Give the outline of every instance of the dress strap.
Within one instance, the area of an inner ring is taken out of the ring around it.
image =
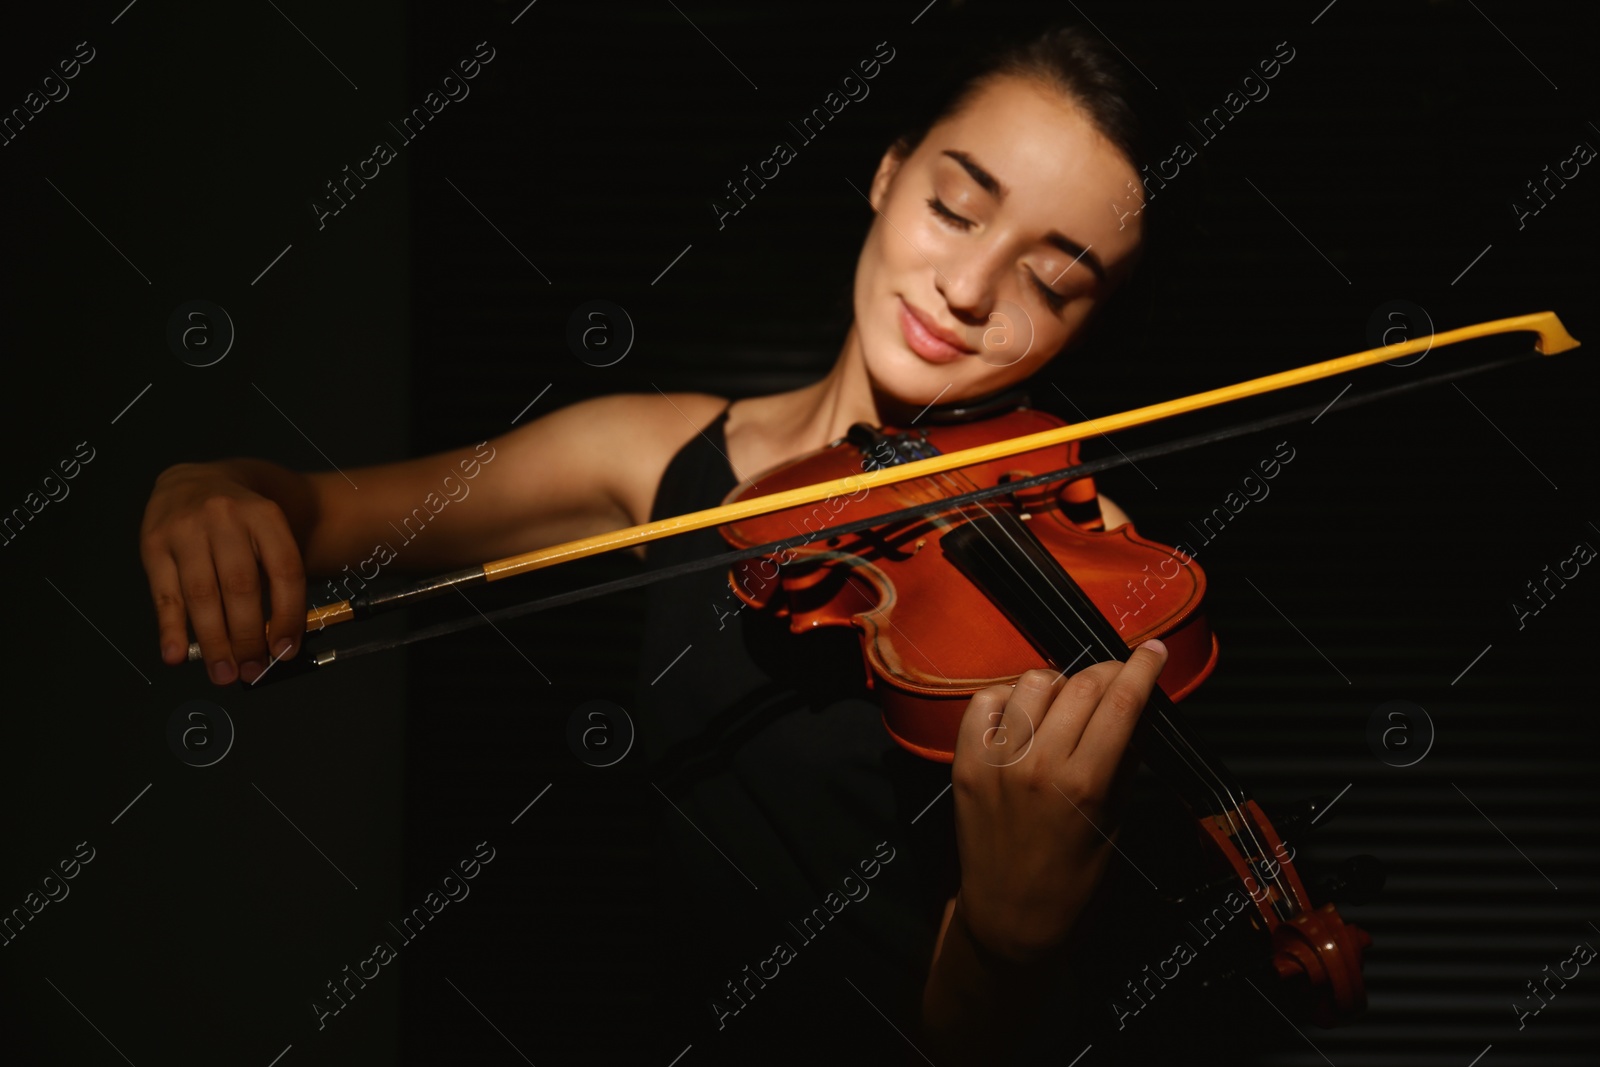
[[[731,400],[712,420],[690,437],[668,463],[658,487],[652,510],[652,521],[716,505],[739,482],[726,457],[727,443],[723,427],[733,404]],[[647,550],[647,558],[660,558],[661,552]],[[684,540],[676,537],[663,544]]]

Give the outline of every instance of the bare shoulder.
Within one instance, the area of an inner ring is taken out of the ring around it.
[[[659,480],[673,454],[721,411],[725,401],[705,394],[656,393],[610,395],[577,402],[527,421],[476,446],[346,472],[361,488],[359,495],[348,490],[345,473],[319,472],[310,476],[317,499],[317,528],[303,549],[310,568],[331,573],[369,546],[392,535],[394,517],[414,513],[420,501],[440,519],[428,522],[429,535],[406,550],[406,567],[421,569],[461,566],[647,522]],[[454,500],[472,495],[472,505],[443,511],[440,488]],[[476,471],[492,461],[495,475],[478,479]],[[473,481],[469,487],[454,475],[457,469]]]
[[[616,462],[613,489],[633,525],[648,521],[660,480],[674,455],[718,416],[729,402],[724,398],[704,393],[652,393],[616,394],[575,405],[591,424],[590,431]]]

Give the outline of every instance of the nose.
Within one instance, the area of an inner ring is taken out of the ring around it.
[[[998,248],[981,245],[972,245],[957,259],[944,265],[935,278],[935,287],[945,301],[952,314],[967,325],[980,325],[985,323],[996,302],[995,292],[1000,268]]]

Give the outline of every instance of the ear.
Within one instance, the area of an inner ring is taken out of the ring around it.
[[[888,190],[900,168],[903,158],[892,145],[884,154],[880,161],[871,184],[869,199],[874,210],[880,211],[887,198]]]

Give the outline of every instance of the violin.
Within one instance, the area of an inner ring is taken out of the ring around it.
[[[982,688],[1013,681],[1045,655],[1060,670],[1072,672],[1110,657],[1080,642],[1065,656],[1064,634],[1049,633],[1047,649],[1012,625],[1025,607],[1013,598],[997,599],[961,575],[988,544],[1006,553],[1041,544],[1055,567],[1017,557],[1012,571],[1021,584],[1069,572],[1097,610],[1113,619],[1120,643],[1130,649],[1155,636],[1166,643],[1170,656],[1158,684],[1175,701],[1192,692],[1217,663],[1217,642],[1200,611],[1206,580],[1197,562],[1136,533],[1130,523],[1110,533],[1087,532],[1069,519],[1075,489],[1094,492],[1086,480],[1068,482],[1056,492],[1041,487],[842,535],[829,535],[829,528],[919,505],[935,505],[959,493],[1077,464],[1077,441],[963,468],[957,472],[870,489],[725,525],[720,531],[734,547],[749,548],[802,533],[823,535],[778,557],[759,556],[736,563],[729,578],[735,595],[751,607],[784,617],[795,634],[825,626],[851,626],[860,634],[868,685],[875,690],[888,733],[903,747],[923,758],[950,763],[965,704]],[[909,431],[883,431],[858,423],[846,439],[760,475],[758,482],[735,489],[728,502],[802,486],[1066,425],[1045,412],[1025,408],[981,421]]]
[[[952,762],[960,723],[972,695],[987,687],[1012,681],[1042,660],[1066,674],[1098,662],[1127,659],[1132,649],[1154,636],[1168,645],[1168,660],[1136,729],[1135,744],[1147,764],[1175,789],[1211,855],[1213,891],[1223,882],[1250,895],[1250,925],[1301,1013],[1323,1027],[1348,1022],[1366,1006],[1361,959],[1372,938],[1342,919],[1332,904],[1315,906],[1274,824],[1177,712],[1176,702],[1195,690],[1217,664],[1218,644],[1202,613],[1206,577],[1192,557],[1140,536],[1129,523],[1108,532],[1086,531],[1068,518],[1077,497],[1094,491],[1083,479],[950,506],[941,503],[982,486],[995,486],[1077,464],[1076,441],[962,468],[957,472],[901,482],[724,525],[720,532],[735,548],[750,548],[802,533],[814,538],[777,556],[760,555],[740,560],[729,575],[734,594],[751,607],[782,617],[797,635],[822,626],[849,626],[859,634],[868,685],[875,690],[889,736],[909,751],[928,760]],[[1046,412],[1022,409],[978,422],[908,431],[855,425],[841,441],[760,475],[732,491],[728,503],[944,454],[1066,425]],[[862,528],[865,521],[920,505],[928,509],[912,517]],[[857,526],[854,533],[830,534],[830,528]]]

